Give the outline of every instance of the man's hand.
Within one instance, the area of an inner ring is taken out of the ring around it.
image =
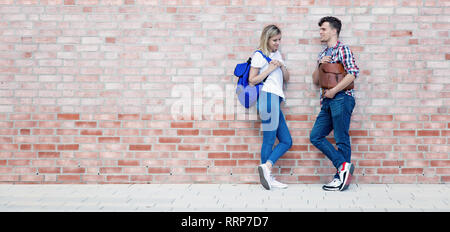
[[[323,98],[330,98],[330,99],[334,98],[334,97],[336,94],[337,93],[334,89],[333,87],[332,89],[328,89],[324,90],[323,96],[325,97]]]
[[[331,59],[331,56],[324,56],[324,58],[323,56],[319,62],[320,63],[330,63]]]
[[[324,90],[323,95],[323,97],[328,98],[334,98],[334,97],[336,94],[344,89],[352,82],[355,80],[355,76],[354,76],[351,74],[347,74],[334,88],[326,90]]]

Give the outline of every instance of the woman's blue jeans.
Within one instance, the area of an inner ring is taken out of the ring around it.
[[[292,139],[283,114],[281,110],[280,105],[282,98],[277,95],[267,92],[261,91],[258,100],[257,107],[260,117],[262,121],[263,141],[261,149],[261,161],[264,165],[267,161],[272,163],[272,165],[286,152],[291,148],[292,144]],[[278,138],[279,142],[274,148],[276,138]]]
[[[348,95],[341,91],[332,99],[324,98],[322,104],[320,113],[317,117],[313,128],[310,134],[310,139],[311,143],[326,155],[332,162],[335,167],[339,168],[342,163],[351,161],[351,148],[349,131],[351,115],[355,106],[355,101],[354,97]],[[336,150],[332,144],[325,138],[334,129],[334,136],[338,150]],[[339,177],[336,173],[335,177]]]

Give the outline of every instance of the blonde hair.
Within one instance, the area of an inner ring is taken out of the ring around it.
[[[269,56],[271,52],[268,47],[269,40],[274,36],[281,34],[281,30],[275,25],[267,25],[263,30],[261,34],[260,41],[259,49],[267,56]]]

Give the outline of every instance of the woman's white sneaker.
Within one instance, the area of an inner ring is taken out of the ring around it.
[[[271,187],[276,188],[286,189],[289,186],[286,184],[282,183],[278,181],[271,175],[270,178],[271,182],[270,183]]]
[[[265,189],[270,190],[271,188],[271,182],[270,175],[271,177],[271,172],[268,167],[264,164],[262,164],[258,166],[258,170],[260,178],[260,181],[262,185]]]

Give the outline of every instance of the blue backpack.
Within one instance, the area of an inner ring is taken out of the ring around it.
[[[245,108],[249,108],[255,104],[259,96],[263,83],[267,78],[267,77],[261,82],[254,86],[250,86],[248,81],[251,64],[251,56],[245,63],[241,63],[236,65],[234,72],[235,76],[239,77],[237,84],[236,91],[239,101]],[[259,50],[257,50],[267,61],[269,64],[271,61],[271,59],[265,55]]]

